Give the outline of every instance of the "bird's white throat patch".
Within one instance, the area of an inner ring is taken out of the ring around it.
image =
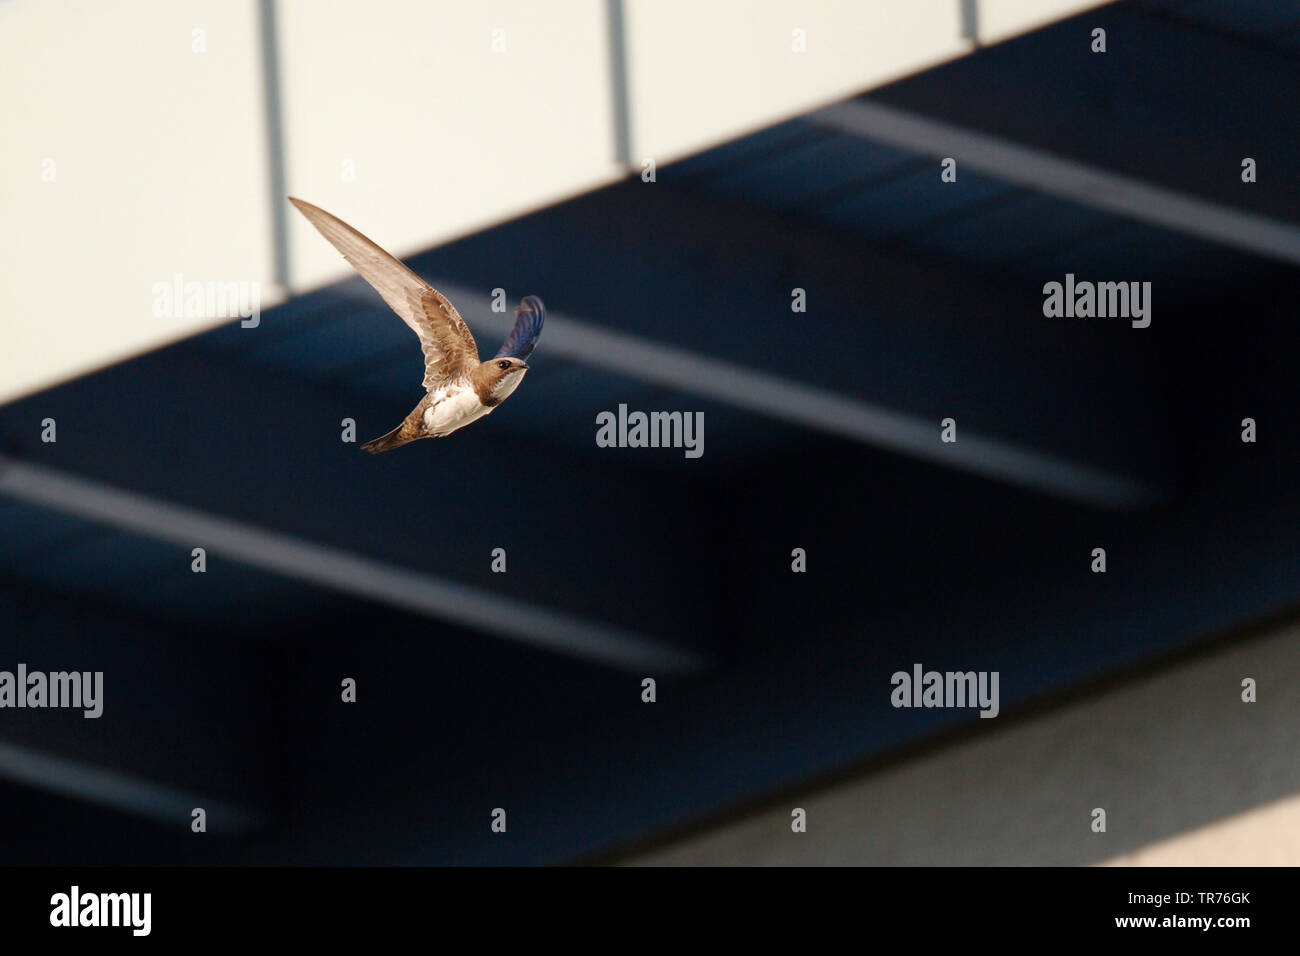
[[[492,390],[491,397],[499,403],[509,397],[518,386],[527,373],[526,369],[506,375]]]

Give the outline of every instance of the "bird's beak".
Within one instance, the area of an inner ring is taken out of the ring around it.
[[[521,369],[524,370],[528,370],[532,367],[531,366],[525,363],[521,363]]]

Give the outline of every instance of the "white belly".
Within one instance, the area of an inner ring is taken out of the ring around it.
[[[423,422],[426,429],[432,436],[441,437],[469,424],[488,413],[491,409],[483,405],[471,386],[467,383],[463,385],[450,385],[433,393],[433,402],[423,413]]]

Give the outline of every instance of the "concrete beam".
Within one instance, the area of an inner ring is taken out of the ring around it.
[[[995,137],[889,106],[858,99],[840,103],[813,114],[812,119],[834,129],[907,150],[938,157],[955,157],[963,167],[1093,208],[1293,264],[1300,264],[1300,227],[1264,215],[1233,208]]]
[[[21,461],[0,458],[0,493],[34,504],[185,547],[200,543],[213,554],[220,554],[249,565],[355,596],[480,629],[497,635],[600,664],[641,672],[647,669],[673,674],[698,670],[705,660],[692,650],[672,647],[652,638],[427,574],[421,574],[318,543],[271,531]]]

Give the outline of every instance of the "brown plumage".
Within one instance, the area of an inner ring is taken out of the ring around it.
[[[365,451],[375,454],[396,448],[422,437],[421,431],[422,427],[421,419],[423,408],[427,406],[429,400],[428,395],[402,423],[390,432],[376,439],[363,443],[360,447]]]
[[[360,447],[371,453],[384,452],[424,437],[443,437],[490,412],[514,391],[529,367],[522,358],[506,352],[523,341],[524,356],[531,352],[545,314],[539,298],[529,296],[516,312],[520,317],[500,354],[485,362],[480,360],[476,340],[452,303],[385,250],[350,226],[312,204],[290,197],[290,201],[341,254],[418,336],[425,359],[424,387],[427,394],[395,430]]]

